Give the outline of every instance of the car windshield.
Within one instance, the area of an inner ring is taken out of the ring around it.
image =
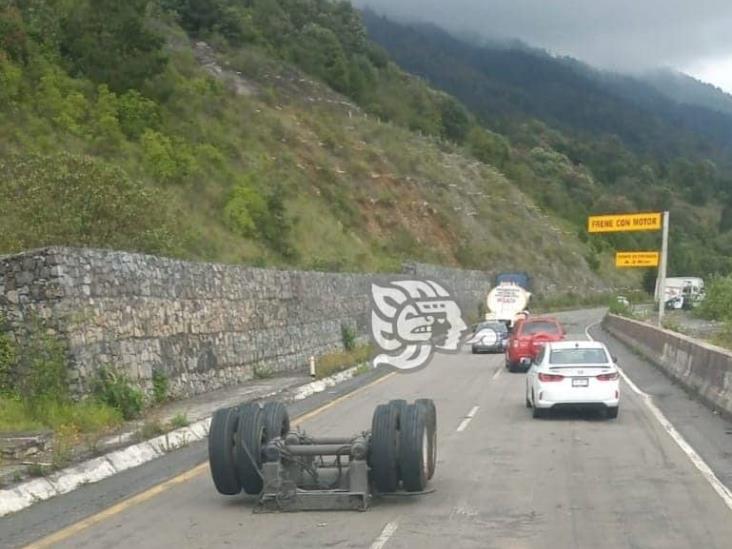
[[[532,321],[524,324],[520,332],[524,335],[532,335],[544,332],[545,333],[558,334],[560,331],[559,326],[555,323],[551,321]]]
[[[574,349],[560,349],[551,351],[549,363],[554,365],[603,364],[608,364],[608,359],[607,354],[603,349],[597,348],[576,348]]]

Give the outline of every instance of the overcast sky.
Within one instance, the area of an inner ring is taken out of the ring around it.
[[[495,38],[516,38],[558,54],[567,54],[600,67],[621,70],[640,70],[664,66],[675,67],[732,92],[732,0],[353,0],[357,6],[372,6],[376,11],[401,19],[430,21],[453,31],[465,31]]]

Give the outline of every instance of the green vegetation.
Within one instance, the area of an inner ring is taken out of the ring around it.
[[[267,379],[274,377],[275,373],[271,367],[265,365],[255,364],[253,367],[253,375],[254,379],[260,380]]]
[[[125,374],[122,372],[110,367],[106,367],[99,370],[98,375],[94,389],[94,393],[100,401],[120,411],[124,419],[129,420],[139,417],[143,409],[144,403],[144,395],[138,388],[134,387]]]
[[[732,322],[726,322],[723,327],[721,331],[712,338],[712,343],[730,350],[732,350]]]
[[[433,27],[395,23],[368,11],[364,17],[371,37],[388,50],[403,67],[426,77],[438,87],[460,99],[491,130],[502,133],[501,165],[494,154],[484,159],[472,139],[469,147],[477,157],[500,166],[506,175],[547,210],[571,222],[574,231],[583,233],[587,214],[629,211],[671,210],[670,274],[697,276],[732,272],[732,208],[730,146],[732,116],[698,106],[677,104],[638,79],[599,72],[576,61],[519,45],[478,45],[470,40],[463,41]],[[652,249],[660,244],[657,235],[622,234],[592,237],[592,249],[585,256],[590,269],[601,271],[602,254],[614,249]]]
[[[170,420],[169,424],[172,429],[176,429],[180,428],[187,427],[190,423],[186,414],[181,412],[177,414]]]
[[[153,399],[156,404],[163,404],[169,397],[169,380],[167,374],[163,371],[159,369],[154,369],[152,374],[153,394]]]
[[[316,359],[316,378],[321,379],[330,376],[347,369],[367,362],[373,357],[373,348],[369,345],[357,345],[351,350],[338,351],[329,353],[321,356]]]
[[[18,344],[10,339],[6,326],[0,325],[0,432],[18,432],[50,430],[54,433],[52,468],[62,467],[70,461],[72,447],[85,441],[93,447],[98,437],[122,423],[123,415],[119,409],[95,398],[89,398],[79,402],[72,399],[68,388],[66,349],[54,335],[38,320],[28,326],[26,335]],[[35,473],[43,474],[47,471],[40,465]]]
[[[348,351],[352,351],[355,349],[357,342],[357,335],[355,329],[352,327],[345,324],[341,326],[341,330],[342,342],[344,350]]]
[[[548,260],[562,258],[559,277],[593,278],[591,267],[607,281],[628,278],[611,272],[608,248],[591,251],[563,226],[547,234],[548,223],[534,206],[501,172],[522,162],[504,136],[484,128],[461,103],[398,68],[383,50],[368,40],[358,13],[347,2],[279,0],[244,2],[240,0],[135,0],[120,6],[109,0],[22,1],[0,0],[0,166],[9,176],[0,181],[0,192],[11,195],[17,206],[0,220],[0,254],[53,244],[117,248],[193,259],[248,263],[260,266],[296,265],[307,269],[395,271],[405,259],[492,269],[504,262],[519,261],[526,270],[542,273]],[[527,252],[540,244],[545,257]]]
[[[702,318],[727,322],[732,322],[732,275],[725,277],[718,277],[707,283],[706,288],[706,296],[704,300],[694,311]]]
[[[718,333],[711,339],[712,343],[724,347],[728,349],[732,349],[732,276],[723,277],[717,277],[706,284],[706,297],[694,311],[696,315],[702,318],[724,322]]]
[[[138,438],[141,440],[147,440],[156,437],[165,433],[167,429],[160,421],[159,419],[153,418],[145,421],[142,426],[138,432]]]
[[[636,316],[633,312],[632,307],[620,301],[614,297],[610,297],[608,310],[612,314],[618,315],[630,318],[634,318]]]
[[[179,241],[171,214],[164,207],[165,199],[163,194],[133,181],[120,169],[93,158],[63,154],[51,156],[31,154],[23,156],[12,156],[5,161],[0,160],[0,169],[5,175],[0,184],[0,193],[11,199],[14,206],[0,220],[0,246],[7,249],[29,248],[40,242],[69,244],[83,246],[109,246],[117,248],[139,249],[159,253],[175,254],[179,252]],[[59,215],[36,216],[38,212],[58,210]],[[34,223],[29,226],[23,222],[34,217]]]

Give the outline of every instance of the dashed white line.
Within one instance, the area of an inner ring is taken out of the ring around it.
[[[683,437],[675,428],[653,401],[652,396],[640,389],[625,373],[619,366],[618,368],[619,372],[626,384],[630,387],[632,391],[638,395],[655,418],[669,435],[701,473],[726,504],[728,508],[732,510],[732,492],[722,483],[704,460]],[[601,323],[597,322],[586,328],[585,333],[589,340],[594,341],[594,338],[590,335],[589,329]]]
[[[477,412],[480,406],[474,406],[470,411],[465,417],[459,425],[456,432],[460,432],[464,431]]]
[[[494,381],[495,380],[499,378],[502,373],[504,369],[504,368],[499,366],[499,367],[492,377]]]
[[[398,528],[398,521],[393,521],[387,524],[386,524],[379,536],[375,539],[373,543],[371,544],[370,549],[382,549],[392,536],[394,535]]]

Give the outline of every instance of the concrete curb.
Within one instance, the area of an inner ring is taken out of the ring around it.
[[[14,513],[29,507],[35,503],[68,493],[86,484],[94,483],[126,470],[131,469],[158,458],[170,452],[206,438],[208,433],[211,418],[207,417],[188,426],[174,430],[158,437],[115,451],[54,473],[44,478],[38,478],[24,482],[12,488],[0,490],[0,517]],[[292,400],[301,400],[327,389],[354,377],[357,366],[324,379],[311,382],[295,388]],[[268,398],[271,394],[259,398]]]

